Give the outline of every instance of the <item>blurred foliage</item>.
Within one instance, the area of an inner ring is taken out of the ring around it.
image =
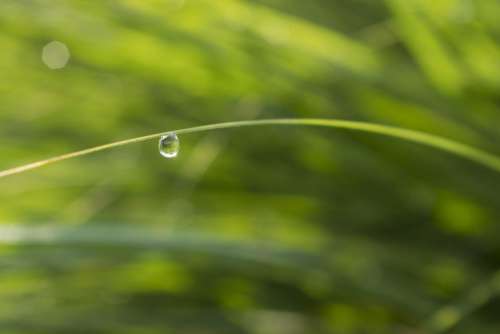
[[[474,164],[418,145],[349,131],[291,127],[241,128],[180,137],[182,150],[176,160],[161,159],[154,142],[131,145],[0,180],[0,333],[375,333],[497,333],[500,329],[500,224],[499,175]],[[184,0],[3,0],[0,6],[0,169],[120,139],[189,126],[240,119],[284,117],[316,117],[351,119],[395,125],[442,135],[500,154],[500,2],[496,0],[350,0]],[[43,47],[54,40],[64,43],[72,56],[64,68],[52,71],[41,59]]]

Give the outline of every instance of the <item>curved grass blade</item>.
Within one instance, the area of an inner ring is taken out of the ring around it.
[[[353,121],[330,119],[324,119],[301,118],[297,119],[270,119],[239,121],[218,123],[168,131],[114,142],[58,156],[5,170],[0,171],[0,178],[22,173],[39,168],[43,166],[125,145],[141,142],[158,138],[162,135],[169,133],[184,134],[242,127],[267,126],[287,125],[304,126],[313,126],[345,129],[377,134],[402,139],[407,141],[421,144],[454,154],[461,157],[475,162],[500,173],[500,157],[477,148],[443,137],[423,132],[402,128],[372,123]]]

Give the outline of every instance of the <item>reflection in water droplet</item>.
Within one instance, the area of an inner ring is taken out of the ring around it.
[[[162,156],[169,159],[171,158],[175,158],[178,154],[180,146],[180,143],[178,138],[176,134],[174,133],[169,133],[169,134],[161,136],[160,140],[159,141],[159,151]]]

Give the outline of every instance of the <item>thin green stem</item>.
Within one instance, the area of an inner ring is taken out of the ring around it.
[[[219,123],[193,127],[159,133],[118,141],[58,156],[5,170],[0,172],[0,178],[22,173],[44,166],[58,162],[121,146],[145,141],[157,138],[166,133],[173,132],[180,134],[192,133],[231,128],[276,125],[289,125],[326,127],[346,129],[383,135],[421,144],[445,151],[475,162],[492,169],[500,173],[500,157],[471,146],[452,140],[442,137],[418,131],[396,127],[364,122],[328,119],[264,119],[260,120],[239,121]]]

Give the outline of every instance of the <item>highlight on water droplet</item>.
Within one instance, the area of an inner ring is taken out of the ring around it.
[[[176,134],[174,133],[170,133],[160,137],[159,144],[159,151],[162,156],[168,159],[175,158],[178,154],[180,147],[180,143],[178,138]]]

